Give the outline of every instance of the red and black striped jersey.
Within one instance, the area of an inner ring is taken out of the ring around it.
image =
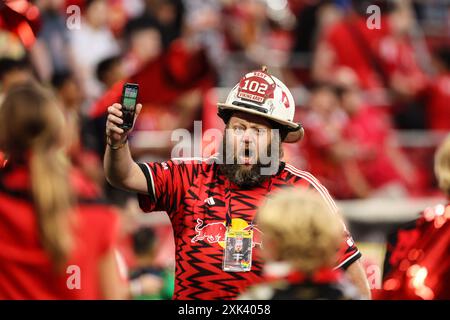
[[[248,189],[241,188],[231,182],[223,175],[213,158],[204,160],[171,160],[160,163],[143,163],[139,164],[148,182],[148,195],[138,195],[140,206],[145,212],[158,211],[166,211],[171,219],[175,239],[176,275],[174,299],[232,299],[236,297],[249,286],[262,280],[262,260],[259,252],[263,246],[262,233],[254,222],[257,209],[269,194],[284,187],[303,187],[315,189],[333,211],[338,209],[326,189],[310,174],[282,162],[278,172],[259,186]],[[253,229],[253,253],[251,272],[226,272],[222,270],[222,261],[225,239],[227,211],[232,220],[232,229],[239,230]],[[346,268],[361,256],[349,234],[343,246],[338,267]]]

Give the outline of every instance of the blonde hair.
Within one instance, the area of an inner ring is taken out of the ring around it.
[[[447,196],[450,196],[450,133],[439,147],[435,154],[434,169],[436,177],[438,181],[439,186],[442,191],[446,193]]]
[[[264,234],[265,241],[271,241],[276,251],[275,259],[289,262],[296,268],[303,272],[310,274],[322,267],[331,267],[336,265],[337,253],[344,239],[344,225],[339,215],[332,211],[317,192],[303,188],[301,189],[286,189],[268,198],[258,212],[258,224]]]
[[[71,238],[68,215],[74,203],[74,198],[70,189],[68,181],[69,163],[61,153],[62,141],[62,132],[64,125],[64,120],[62,112],[56,104],[53,96],[42,88],[34,84],[27,84],[11,90],[6,96],[0,108],[0,149],[5,152],[11,163],[18,161],[24,161],[28,166],[30,171],[31,189],[34,207],[37,214],[41,242],[58,269],[65,263],[71,248]]]

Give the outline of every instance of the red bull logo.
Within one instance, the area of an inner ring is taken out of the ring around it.
[[[191,240],[192,244],[199,241],[206,241],[211,244],[218,243],[223,249],[225,246],[225,236],[227,229],[225,221],[221,222],[217,222],[204,224],[204,221],[198,217],[195,229],[196,234]],[[261,230],[254,225],[249,225],[244,219],[236,218],[232,220],[232,224],[231,228],[235,231],[244,231],[253,230],[253,234],[252,247],[259,245],[262,249],[262,242],[263,234]]]
[[[191,241],[192,242],[202,241],[206,239],[209,243],[217,243],[220,241],[225,241],[226,226],[224,222],[209,223],[203,226],[204,223],[203,220],[198,218],[197,223],[195,230],[197,234]]]

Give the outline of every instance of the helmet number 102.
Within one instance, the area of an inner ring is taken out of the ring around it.
[[[252,92],[256,92],[261,95],[265,95],[268,88],[268,84],[259,82],[254,80],[250,81],[251,80],[245,80],[244,82],[244,86],[241,88],[244,90]]]

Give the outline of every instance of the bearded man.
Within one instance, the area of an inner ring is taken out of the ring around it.
[[[113,186],[138,193],[139,204],[144,212],[166,211],[173,225],[176,251],[176,275],[174,299],[234,299],[249,286],[261,281],[263,272],[262,252],[264,248],[264,236],[254,223],[257,209],[266,197],[280,189],[287,187],[312,189],[319,194],[330,209],[337,211],[337,207],[326,189],[309,173],[296,168],[282,161],[282,143],[294,143],[302,139],[305,132],[299,123],[294,122],[295,106],[293,96],[285,85],[264,69],[247,73],[229,94],[225,103],[218,103],[218,115],[224,120],[226,127],[221,150],[218,157],[203,159],[174,159],[161,163],[137,163],[133,161],[126,139],[130,131],[121,130],[122,118],[121,105],[116,103],[108,108],[107,133],[107,146],[104,161],[105,175]],[[335,270],[342,270],[366,298],[370,297],[368,283],[359,260],[361,255],[348,232],[345,233]],[[240,245],[242,254],[232,254],[236,243]],[[137,117],[142,106],[138,104],[136,111]],[[302,208],[298,208],[298,214],[302,215]]]

